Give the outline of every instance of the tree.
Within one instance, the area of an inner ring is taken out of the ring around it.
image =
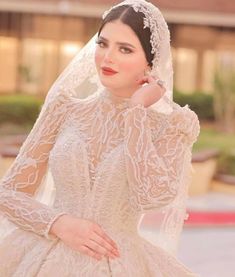
[[[214,78],[214,98],[213,105],[217,126],[220,131],[227,133],[235,133],[235,69],[233,63],[228,61],[220,64],[215,71]]]

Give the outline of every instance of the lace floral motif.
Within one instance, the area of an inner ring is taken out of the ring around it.
[[[40,115],[26,141],[21,148],[19,153],[15,161],[1,181],[0,188],[0,212],[7,216],[9,220],[20,226],[22,229],[34,232],[53,240],[55,237],[47,235],[51,225],[63,212],[59,212],[39,202],[35,201],[32,197],[36,192],[42,181],[47,170],[47,164],[50,150],[54,145],[59,128],[65,118],[66,112],[66,104],[69,98],[62,94],[45,110],[47,111]]]
[[[130,1],[126,0],[119,5],[130,4],[136,11],[145,13],[144,27],[151,29],[151,41],[154,57],[152,74],[165,81],[167,91],[164,96],[165,103],[160,100],[149,108],[145,108],[141,105],[132,108],[128,108],[128,99],[110,98],[108,94],[102,92],[103,88],[99,80],[94,60],[96,34],[75,58],[50,89],[41,113],[33,129],[21,149],[17,158],[2,180],[0,186],[0,213],[21,228],[0,245],[0,276],[35,276],[39,277],[59,275],[64,276],[88,277],[95,276],[100,277],[112,275],[120,277],[171,276],[178,277],[195,276],[171,255],[161,249],[148,243],[138,235],[137,227],[141,214],[151,210],[161,213],[162,221],[160,222],[159,245],[169,251],[174,253],[185,216],[185,205],[190,177],[192,144],[196,141],[200,128],[197,116],[188,106],[182,107],[172,102],[173,74],[168,28],[159,10],[147,1],[136,0]],[[104,259],[99,263],[88,257],[70,249],[60,241],[55,240],[48,234],[51,224],[61,215],[66,213],[90,219],[101,225],[118,245],[123,257],[116,261]],[[47,170],[51,171],[56,191],[53,206],[49,207],[33,199],[47,174]],[[166,114],[168,106],[172,107],[172,114]]]
[[[168,204],[173,201],[177,194],[181,183],[185,181],[183,177],[184,169],[182,164],[187,152],[196,140],[199,132],[199,122],[195,113],[190,110],[187,105],[183,108],[176,104],[174,106],[174,111],[168,116],[159,114],[156,124],[161,120],[162,131],[158,128],[154,128],[151,132],[156,133],[154,140],[150,130],[151,130],[147,109],[140,104],[128,110],[125,114],[125,150],[127,166],[128,178],[131,190],[131,202],[136,209],[144,211],[152,209],[157,209]]]
[[[185,182],[184,177],[190,163],[187,156],[199,132],[199,124],[196,114],[187,107],[174,106],[174,111],[168,116],[157,112],[140,104],[131,108],[127,105],[130,100],[113,97],[105,91],[102,94],[82,100],[73,99],[60,95],[54,105],[50,105],[39,118],[15,162],[2,181],[0,192],[0,211],[21,228],[0,244],[0,276],[52,276],[57,272],[62,276],[90,277],[95,276],[123,276],[152,277],[164,275],[182,277],[195,276],[171,255],[160,248],[155,247],[139,236],[137,226],[141,213],[151,210],[160,210],[167,207],[176,200]],[[89,219],[101,225],[117,244],[122,257],[118,260],[104,259],[100,262],[67,247],[62,241],[48,239],[48,231],[53,221],[59,216],[65,213]],[[43,205],[32,198],[45,174],[48,163],[52,173],[56,189],[55,201],[52,207]],[[165,229],[175,234],[174,226],[166,224]]]

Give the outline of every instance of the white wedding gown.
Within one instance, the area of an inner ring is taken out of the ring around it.
[[[62,94],[57,100],[38,121],[16,160],[2,180],[0,192],[0,212],[19,227],[0,242],[0,277],[109,277],[176,277],[197,276],[172,255],[160,247],[153,245],[138,234],[137,226],[141,213],[163,207],[175,199],[182,175],[185,149],[190,148],[198,136],[199,128],[197,115],[187,107],[176,106],[170,115],[159,113],[152,109],[139,105],[132,108],[128,108],[128,99],[115,96],[104,90],[85,99],[69,98]],[[109,236],[117,243],[121,258],[112,259],[104,258],[100,261],[71,249],[60,240],[50,235],[49,230],[54,220],[64,213],[91,220],[101,225]],[[43,204],[32,198],[42,180],[49,164],[56,189],[55,201],[52,207]]]

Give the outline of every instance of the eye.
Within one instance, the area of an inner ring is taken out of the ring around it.
[[[125,50],[121,52],[125,54],[128,53],[132,53],[132,50],[128,48],[124,47],[119,48]]]
[[[101,47],[103,48],[106,44],[104,44],[106,43],[100,40],[96,40],[96,44],[97,44]]]

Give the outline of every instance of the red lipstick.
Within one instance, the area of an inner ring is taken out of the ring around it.
[[[105,75],[113,75],[119,72],[116,71],[111,68],[107,67],[102,67],[102,73]]]

